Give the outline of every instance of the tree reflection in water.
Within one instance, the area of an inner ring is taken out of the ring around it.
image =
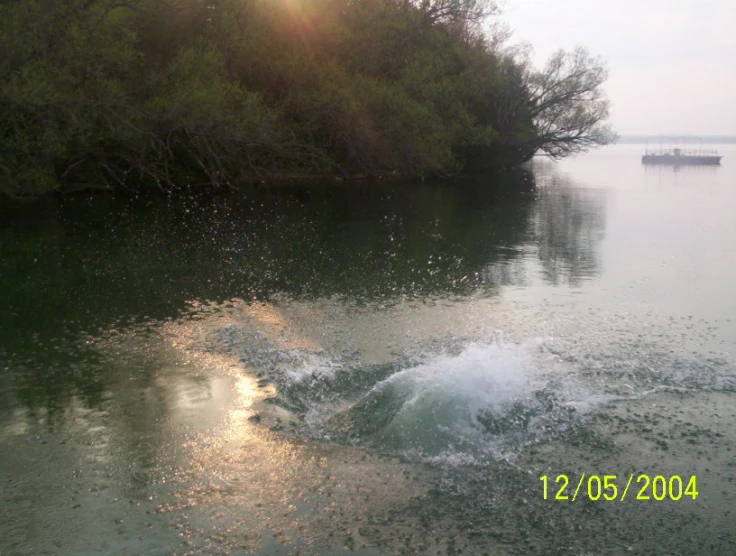
[[[531,224],[544,279],[551,284],[577,286],[600,273],[600,259],[599,248],[605,232],[606,220],[605,206],[606,200],[605,191],[601,190],[576,188],[568,186],[554,186],[540,189],[534,209],[534,215]]]

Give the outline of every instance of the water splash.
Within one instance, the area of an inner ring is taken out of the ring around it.
[[[519,344],[500,340],[455,342],[418,354],[407,355],[387,364],[364,364],[353,354],[331,356],[323,351],[278,348],[261,334],[229,325],[218,332],[227,349],[236,349],[240,360],[265,382],[275,385],[277,393],[261,411],[269,414],[269,404],[277,421],[289,421],[295,432],[313,437],[367,447],[378,451],[426,459],[484,455],[504,456],[536,438],[564,429],[591,409],[611,400],[612,396],[596,395],[568,373],[564,375],[544,367],[543,339],[535,339]]]
[[[265,332],[243,321],[218,328],[210,340],[238,358],[244,367],[272,389],[273,397],[258,410],[266,423],[305,436],[438,463],[466,462],[487,459],[514,459],[528,445],[571,434],[587,425],[590,419],[613,404],[644,398],[665,391],[736,390],[736,371],[727,357],[679,352],[664,331],[649,342],[624,319],[620,330],[611,322],[579,332],[511,340],[497,332],[471,335],[465,337],[429,338],[416,345],[408,345],[390,361],[371,364],[341,341],[328,350],[313,342],[279,341],[290,334],[288,327],[276,334]]]

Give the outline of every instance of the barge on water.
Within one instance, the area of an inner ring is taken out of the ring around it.
[[[674,166],[687,165],[720,165],[720,161],[722,157],[717,154],[717,151],[688,151],[677,148],[669,150],[662,150],[655,152],[646,151],[642,158],[642,163],[648,165],[670,165]]]

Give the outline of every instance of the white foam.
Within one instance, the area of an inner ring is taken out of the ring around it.
[[[475,418],[480,410],[503,411],[505,407],[524,398],[530,391],[530,379],[535,373],[526,345],[498,343],[469,343],[458,355],[440,354],[423,364],[398,372],[375,387],[380,388],[391,385],[408,393],[402,412],[408,413],[427,405],[436,404],[452,404],[455,410],[468,416],[466,422],[476,424]]]
[[[276,384],[286,407],[293,408],[298,414],[301,432],[331,440],[343,441],[424,460],[452,462],[471,461],[477,456],[508,457],[528,443],[560,432],[614,401],[628,398],[646,391],[633,371],[620,372],[621,359],[590,355],[582,360],[568,357],[570,345],[552,338],[532,338],[520,343],[506,341],[501,337],[459,344],[455,341],[427,346],[412,358],[390,364],[368,365],[353,357],[340,358],[322,350],[298,349],[275,346],[258,333],[229,328],[221,333],[230,349],[237,349],[244,363]]]
[[[339,364],[322,354],[300,350],[290,350],[287,357],[283,358],[278,369],[282,376],[291,382],[298,383],[311,379],[332,376],[339,367]]]

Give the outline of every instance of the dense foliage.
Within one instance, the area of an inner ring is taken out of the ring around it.
[[[530,66],[502,50],[497,40],[481,31],[480,23],[495,7],[473,0],[0,0],[0,191],[18,196],[79,187],[169,187],[196,183],[225,184],[239,179],[311,174],[431,175],[517,164],[541,149],[556,157],[609,140],[610,134],[602,124],[608,109],[599,89],[605,75],[599,64],[583,52],[559,55],[544,72],[533,72]]]

